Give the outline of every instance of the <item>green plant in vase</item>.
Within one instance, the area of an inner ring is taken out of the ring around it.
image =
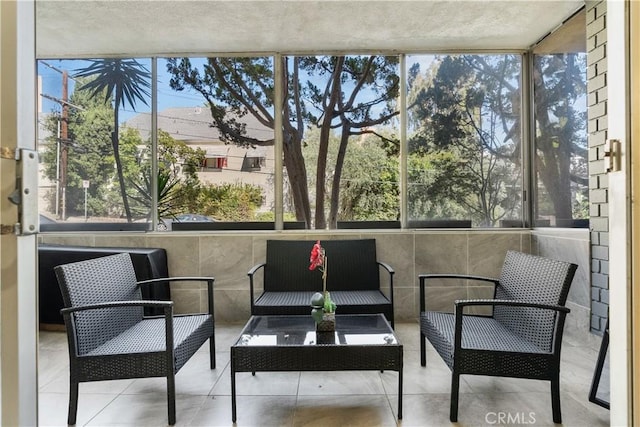
[[[318,270],[322,272],[323,288],[323,293],[317,292],[311,297],[311,314],[317,325],[317,330],[333,330],[335,326],[335,311],[337,307],[331,298],[326,286],[327,274],[328,258],[319,240],[313,246],[310,257],[310,270]]]

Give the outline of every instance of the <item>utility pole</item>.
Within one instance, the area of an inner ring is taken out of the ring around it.
[[[59,183],[61,190],[61,220],[66,221],[66,195],[67,173],[68,151],[68,114],[69,110],[68,99],[68,72],[64,69],[62,72],[62,107],[60,134],[61,149],[60,174],[60,179]]]

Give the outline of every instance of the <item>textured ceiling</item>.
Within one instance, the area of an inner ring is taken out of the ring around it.
[[[521,0],[501,1],[478,0],[386,1],[377,0],[361,1],[218,1],[214,0],[180,1],[127,0],[123,1],[82,1],[36,0],[36,53],[39,58],[52,58],[115,55],[149,55],[174,53],[311,52],[354,52],[373,50],[396,50],[420,52],[465,49],[527,49],[560,24],[583,5],[585,1],[525,1]]]

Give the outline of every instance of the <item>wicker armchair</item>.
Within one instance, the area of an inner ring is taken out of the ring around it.
[[[61,311],[65,322],[68,340],[70,364],[70,391],[68,424],[73,425],[76,421],[79,382],[150,377],[167,377],[168,421],[171,426],[176,423],[175,406],[175,374],[209,338],[211,370],[215,368],[215,348],[213,302],[213,277],[181,277],[154,279],[137,282],[132,261],[129,253],[124,253],[54,267],[61,290],[65,307]],[[208,282],[208,313],[179,316],[173,316],[173,301],[142,301],[140,287],[169,282],[175,280]],[[162,309],[164,314],[156,317],[143,317],[143,307],[157,307]]]
[[[565,317],[569,311],[565,306],[567,295],[577,267],[576,264],[510,251],[506,255],[499,279],[457,274],[431,274],[419,275],[420,295],[420,335],[421,365],[426,366],[425,338],[428,339],[452,371],[450,422],[456,422],[458,411],[459,375],[466,374],[546,380],[551,382],[553,422],[561,423],[559,380],[560,364],[560,354]],[[455,301],[455,314],[425,311],[425,283],[431,279],[465,279],[491,282],[495,284],[494,299]],[[494,313],[490,316],[483,316],[463,314],[464,307],[491,306]]]

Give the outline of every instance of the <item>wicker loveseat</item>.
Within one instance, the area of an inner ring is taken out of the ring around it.
[[[175,390],[175,375],[180,369],[204,343],[209,339],[210,363],[211,369],[215,369],[215,353],[213,303],[213,277],[181,277],[154,279],[137,282],[131,256],[126,253],[61,265],[55,268],[65,307],[61,311],[64,318],[68,339],[70,366],[70,388],[68,424],[73,425],[76,421],[79,382],[151,377],[167,377],[168,423],[172,425],[176,423]],[[208,287],[208,313],[177,316],[173,316],[173,301],[142,300],[140,287],[169,282],[177,280],[206,282]],[[163,316],[149,317],[143,316],[143,307],[156,307],[163,310]]]
[[[393,304],[393,282],[394,270],[387,264],[377,260],[375,239],[355,239],[351,240],[322,240],[321,243],[325,250],[328,261],[327,290],[330,291],[332,299],[337,305],[337,314],[360,314],[383,313],[392,326],[394,321]],[[256,315],[265,315],[310,314],[310,302],[312,294],[323,290],[321,272],[308,270],[310,253],[315,241],[295,240],[266,240],[266,262],[255,265],[248,271],[251,300],[251,314]],[[263,292],[256,296],[258,278],[256,275],[259,270],[263,271]],[[386,294],[381,288],[380,272],[384,272],[388,289]]]
[[[419,274],[420,296],[420,337],[421,365],[426,366],[425,339],[429,340],[437,352],[452,371],[450,422],[457,422],[459,385],[460,375],[465,374],[545,380],[550,381],[553,419],[554,423],[561,423],[560,394],[560,355],[565,318],[569,310],[565,305],[567,297],[577,266],[571,263],[508,250],[499,278],[454,274]],[[494,299],[458,300],[454,303],[455,313],[427,311],[425,307],[425,288],[428,280],[461,279],[494,283]],[[474,308],[480,306],[493,307],[492,316],[483,316],[463,313],[465,308]]]

